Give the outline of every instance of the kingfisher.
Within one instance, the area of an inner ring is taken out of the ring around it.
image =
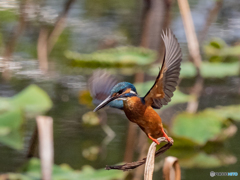
[[[182,59],[182,55],[180,47],[176,37],[170,30],[165,33],[163,32],[161,37],[162,37],[165,47],[164,57],[162,63],[162,65],[154,84],[144,97],[139,96],[136,89],[132,83],[126,82],[121,82],[113,86],[109,92],[108,96],[94,109],[94,112],[106,106],[123,110],[128,119],[132,122],[137,124],[152,141],[158,144],[160,144],[156,139],[160,137],[165,137],[168,142],[172,143],[171,139],[168,136],[164,130],[161,118],[158,114],[154,109],[160,109],[163,105],[167,105],[171,101],[171,97],[172,97],[178,83],[180,71],[180,66]],[[100,96],[104,93],[100,93],[101,89],[106,89],[101,92],[106,93],[108,87],[115,83],[114,79],[108,78],[103,78],[106,79],[102,81],[96,80],[94,85],[96,86],[92,87],[94,94],[93,92],[92,96]],[[101,76],[99,73],[95,76]]]

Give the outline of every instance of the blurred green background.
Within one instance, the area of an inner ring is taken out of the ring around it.
[[[55,179],[128,179],[141,179],[136,176],[137,170],[126,173],[115,171],[103,171],[105,165],[121,163],[128,153],[133,154],[133,160],[137,160],[143,150],[143,143],[149,143],[143,133],[137,130],[135,146],[130,152],[126,146],[129,123],[125,115],[109,109],[100,113],[91,113],[94,108],[88,87],[88,79],[97,68],[102,68],[115,77],[120,81],[127,81],[135,84],[139,94],[143,97],[153,83],[161,64],[156,60],[164,45],[159,43],[160,48],[153,43],[147,49],[140,47],[143,37],[143,20],[145,1],[81,0],[72,1],[54,0],[37,1],[33,0],[0,1],[0,173],[5,174],[11,172],[20,174],[11,174],[11,178],[29,179],[39,179],[39,163],[37,159],[28,160],[29,149],[36,125],[35,120],[36,115],[43,114],[53,117],[54,123],[54,161],[56,165],[66,164],[57,168],[54,175]],[[169,135],[175,140],[174,146],[163,155],[156,160],[154,179],[160,179],[162,173],[161,169],[164,156],[169,155],[179,158],[182,174],[182,179],[211,179],[209,171],[222,172],[239,172],[240,166],[240,134],[238,130],[240,126],[240,43],[240,0],[220,0],[189,0],[193,20],[199,40],[201,53],[203,60],[200,73],[204,80],[199,98],[194,96],[192,89],[197,79],[197,72],[194,66],[190,61],[185,33],[177,1],[170,2],[171,7],[165,10],[170,13],[169,26],[160,26],[163,28],[170,27],[180,43],[183,55],[183,62],[181,66],[181,81],[178,89],[175,93],[171,103],[159,111]],[[192,114],[186,111],[189,102],[196,97],[198,105],[197,112]],[[66,18],[62,26],[57,24],[59,15]],[[143,83],[136,80],[140,73],[144,75]],[[51,49],[45,49],[45,40],[54,37],[46,43]],[[155,33],[147,38],[155,38]],[[82,171],[76,173],[71,168]],[[57,37],[55,42],[54,36],[53,31]],[[146,141],[141,141],[142,136]],[[159,26],[156,22],[153,26]],[[217,177],[223,179],[228,177]]]

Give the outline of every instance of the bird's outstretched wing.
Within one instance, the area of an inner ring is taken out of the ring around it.
[[[101,102],[107,98],[110,94],[111,89],[119,82],[112,76],[105,71],[98,69],[100,70],[96,70],[89,79],[88,81],[88,85],[90,92],[91,95],[93,99],[93,103],[96,105],[100,104]]]
[[[180,47],[178,42],[176,38],[170,30],[164,34],[164,32],[162,36],[165,46],[165,53],[161,69],[159,73],[153,86],[152,87],[145,96],[144,99],[146,103],[151,105],[153,108],[160,109],[163,105],[167,105],[169,101],[170,102],[177,85],[179,79],[180,69],[180,64],[182,60],[182,56]]]

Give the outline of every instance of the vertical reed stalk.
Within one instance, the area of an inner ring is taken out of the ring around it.
[[[199,98],[201,94],[203,87],[203,79],[200,73],[200,69],[202,61],[200,53],[198,40],[196,34],[193,22],[189,5],[188,0],[178,0],[179,7],[183,22],[186,36],[187,39],[189,52],[197,71],[197,79],[193,88],[191,94],[194,98],[191,99],[188,103],[187,108],[187,112],[194,113],[197,111],[199,102],[198,101]]]
[[[52,173],[53,157],[54,157],[53,150],[53,120],[51,117],[43,116],[38,116],[36,119],[38,128],[39,138],[39,153],[41,161],[41,165],[42,177],[43,180],[51,180]]]
[[[149,148],[148,153],[146,159],[146,161],[144,173],[144,180],[152,180],[154,168],[155,157],[156,145],[157,145],[154,141]],[[161,137],[157,139],[159,143],[163,142],[165,142],[163,141],[168,142],[165,137]],[[172,145],[173,143],[173,139],[171,143]]]

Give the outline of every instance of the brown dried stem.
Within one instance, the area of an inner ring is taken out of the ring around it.
[[[188,47],[190,55],[192,58],[194,63],[199,73],[199,69],[201,65],[201,57],[199,49],[199,45],[198,40],[196,35],[194,26],[193,22],[189,5],[188,0],[178,0],[179,7],[183,22],[186,36],[188,43]]]
[[[197,71],[197,80],[195,84],[191,94],[192,94],[194,98],[192,98],[189,102],[187,107],[187,111],[191,113],[195,113],[197,111],[198,105],[198,98],[199,98],[202,91],[203,85],[203,79],[200,73],[200,69],[202,61],[200,53],[198,40],[196,34],[193,22],[189,5],[188,0],[178,0],[179,7],[183,22],[186,36],[187,38],[189,52],[194,64]]]
[[[25,11],[27,7],[28,0],[22,0],[19,7],[19,19],[18,24],[13,30],[12,34],[7,43],[4,52],[4,61],[5,61],[4,65],[3,74],[2,74],[4,79],[7,80],[9,80],[11,76],[10,74],[9,67],[9,62],[10,60],[18,40],[22,33],[23,33],[26,26],[26,15]]]
[[[206,36],[208,31],[211,24],[216,18],[220,9],[221,9],[223,2],[223,0],[216,0],[214,6],[209,12],[208,16],[206,20],[206,22],[204,26],[204,27],[199,34],[199,42],[201,45],[204,40]]]
[[[22,0],[19,7],[19,13],[20,11],[18,25],[14,28],[11,37],[9,39],[8,44],[7,42],[6,48],[4,53],[4,57],[7,61],[10,60],[10,56],[11,57],[17,42],[17,41],[24,30],[26,25],[26,15],[25,11],[27,7],[28,0]]]
[[[110,165],[112,166],[107,165],[105,169],[108,170],[114,169],[117,170],[121,170],[126,171],[134,169],[144,164],[145,164],[147,157],[135,162],[128,163],[121,165],[114,166]],[[165,145],[161,147],[158,151],[155,152],[155,157],[156,157],[162,154],[166,151],[173,145],[173,140],[172,143],[165,144]],[[162,138],[158,138],[159,143],[164,142],[162,141],[166,141],[166,139],[161,137]]]
[[[65,24],[66,18],[71,6],[75,0],[67,0],[65,4],[64,8],[62,12],[59,16],[55,24],[54,28],[49,36],[48,41],[48,55],[51,52],[57,40],[61,34],[65,27]]]
[[[201,95],[201,93],[203,89],[204,79],[203,80],[202,76],[197,76],[197,78],[194,85],[191,90],[191,93],[190,93],[192,97],[188,103],[188,105],[186,111],[190,113],[195,113],[197,111],[199,103],[198,100]]]
[[[159,56],[162,55],[163,53],[164,48],[163,43],[161,36],[162,30],[163,30],[167,29],[170,23],[170,12],[172,1],[170,0],[160,0],[162,1],[156,0],[144,0],[144,5],[142,19],[142,33],[140,42],[140,46],[158,51],[159,55],[158,59],[163,59]]]
[[[53,159],[53,120],[51,117],[43,116],[38,116],[36,119],[38,128],[39,138],[39,150],[41,162],[42,179],[45,180],[51,180],[52,171]]]
[[[38,43],[38,57],[39,61],[40,69],[45,72],[48,71],[48,55],[52,50],[59,37],[63,31],[65,27],[65,24],[66,18],[71,6],[75,0],[67,0],[65,4],[62,12],[59,16],[54,26],[53,30],[49,33],[47,28],[43,27],[41,29],[39,34]]]
[[[47,49],[47,45],[48,33],[48,29],[44,27],[43,26],[40,30],[37,46],[38,57],[39,63],[39,68],[44,72],[46,72],[48,70],[48,66]]]
[[[177,158],[172,156],[169,156],[165,158],[163,168],[163,172],[165,180],[180,180],[181,178],[181,171],[180,166],[178,162],[178,159]]]
[[[38,139],[38,131],[36,126],[34,129],[34,131],[32,135],[30,140],[30,144],[28,149],[28,153],[27,153],[26,157],[30,159],[30,158],[34,157],[37,153]]]

